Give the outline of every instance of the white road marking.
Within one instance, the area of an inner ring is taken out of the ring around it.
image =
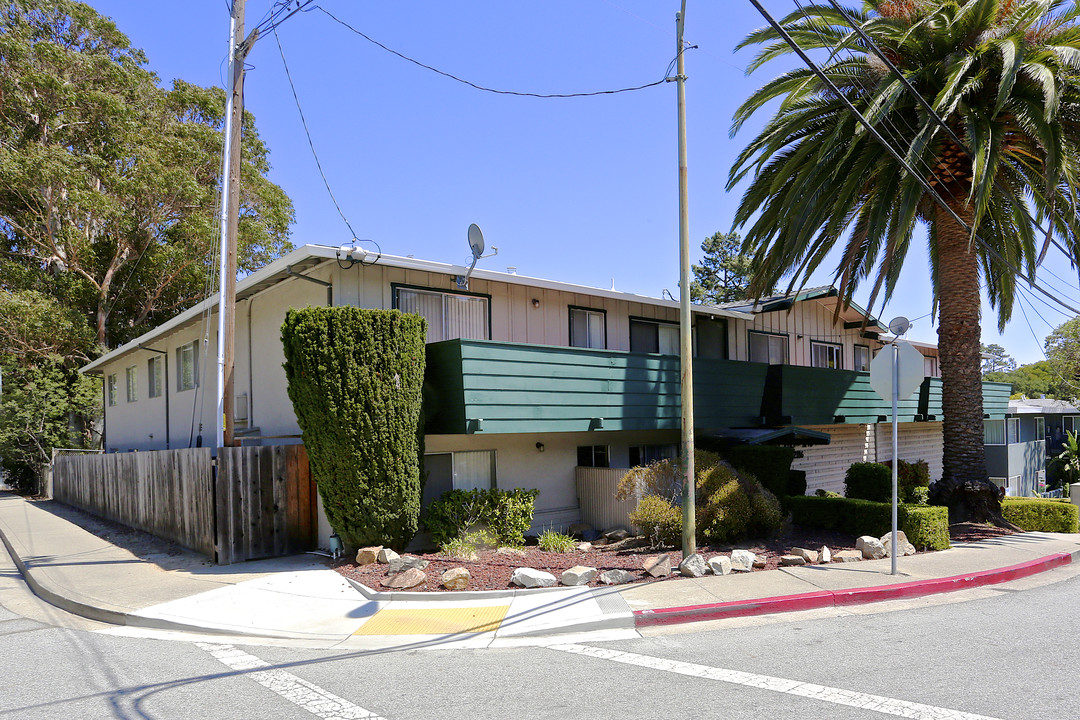
[[[245,672],[247,676],[303,709],[324,720],[386,720],[381,717],[296,676],[281,669],[259,670],[254,668],[270,667],[268,663],[231,645],[198,642],[194,644],[209,653],[226,666],[235,671]]]
[[[548,645],[552,649],[666,672],[758,688],[916,720],[997,720],[990,717],[891,698],[793,680],[666,659],[631,653],[576,644]]]

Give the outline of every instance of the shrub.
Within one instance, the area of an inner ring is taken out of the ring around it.
[[[1003,518],[1027,531],[1074,533],[1078,532],[1078,507],[1068,502],[1035,498],[1006,498],[1001,501]]]
[[[805,493],[805,472],[803,476],[804,484],[801,490],[792,486],[790,469],[794,456],[794,448],[779,446],[747,445],[735,445],[724,448],[717,453],[740,473],[752,475],[775,496],[800,495]]]
[[[471,532],[467,532],[460,536],[440,545],[440,553],[450,558],[465,561],[472,561],[478,559],[478,551],[483,548],[495,547],[498,543],[498,538],[485,530],[479,530]]]
[[[892,477],[890,468],[880,463],[861,462],[852,464],[848,469],[845,476],[845,497],[852,499],[858,499],[876,502],[891,502],[892,496]]]
[[[281,331],[287,387],[310,460],[312,475],[318,486],[330,524],[350,547],[380,544],[402,549],[417,531],[422,485],[421,462],[422,453],[421,396],[425,365],[426,322],[420,317],[395,311],[369,310],[352,307],[310,307],[289,310]]]
[[[629,514],[629,520],[654,545],[677,545],[681,542],[682,526],[682,513],[680,508],[675,507],[665,499],[657,495],[646,495],[639,502],[636,510]]]
[[[782,523],[782,516],[779,502],[774,494],[764,487],[751,475],[737,471],[719,456],[712,453],[699,451],[695,455],[695,464],[697,507],[696,525],[699,539],[706,543],[729,543],[744,537],[765,535],[779,529]]]
[[[843,497],[841,494],[833,491],[829,491],[822,488],[820,488],[815,491],[814,495],[818,497],[828,497],[839,498]]]
[[[924,506],[929,504],[929,488],[919,486],[911,488],[908,496],[905,500],[907,504]]]
[[[574,551],[576,547],[576,541],[571,537],[565,534],[548,529],[544,531],[538,538],[538,547],[546,552],[567,553]]]
[[[621,501],[633,498],[641,498],[651,495],[662,498],[670,505],[675,506],[681,504],[682,486],[677,460],[666,459],[655,461],[647,465],[630,468],[620,481],[616,490],[616,499]]]
[[[806,494],[807,486],[806,471],[791,469],[789,472],[787,490],[787,495],[801,496]]]
[[[917,488],[928,488],[930,484],[930,475],[928,463],[924,460],[911,462],[900,459],[897,466],[897,482],[900,501],[905,503],[914,502],[921,494],[917,492]],[[884,466],[891,468],[891,461],[885,461]],[[891,486],[890,489],[890,496],[887,500],[891,502]]]
[[[880,503],[857,499],[833,497],[807,496],[787,498],[786,506],[792,514],[793,522],[798,525],[836,531],[858,536],[865,535],[879,537],[891,531],[891,503]],[[948,513],[944,506],[922,506],[900,505],[898,509],[898,524],[913,545],[935,549],[945,549],[949,547]]]
[[[485,530],[497,539],[498,543],[506,545],[521,545],[524,541],[524,535],[531,526],[535,500],[540,491],[523,489],[506,490],[496,489],[483,490],[477,489],[467,491],[458,489],[446,492],[430,504],[423,519],[424,526],[431,533],[434,542],[441,545],[470,532]]]

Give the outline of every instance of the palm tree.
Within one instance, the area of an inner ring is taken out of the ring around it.
[[[982,285],[998,313],[999,328],[1010,320],[1018,272],[1031,280],[1051,238],[1037,229],[1046,220],[1075,265],[1080,259],[1080,222],[1077,217],[1080,153],[1080,13],[1077,3],[1051,0],[867,0],[862,8],[845,11],[962,141],[959,145],[919,103],[876,52],[831,4],[808,4],[779,22],[801,46],[822,57],[821,67],[842,93],[893,145],[919,176],[911,174],[863,128],[841,98],[807,67],[786,72],[756,91],[736,112],[731,135],[752,115],[778,98],[781,104],[769,122],[741,153],[730,171],[728,190],[752,174],[736,216],[735,227],[746,227],[744,249],[755,253],[754,291],[789,276],[791,285],[804,282],[839,241],[845,244],[835,275],[843,299],[850,301],[861,281],[874,276],[869,306],[891,296],[918,225],[926,227],[943,377],[944,473],[933,494],[950,507],[952,520],[1002,520],[995,487],[988,480],[985,466],[980,358],[980,313]],[[792,51],[776,31],[768,27],[750,34],[739,46],[762,45],[749,71]]]

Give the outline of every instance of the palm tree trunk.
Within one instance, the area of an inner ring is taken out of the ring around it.
[[[939,355],[942,383],[943,437],[943,476],[932,492],[933,501],[949,506],[951,522],[969,521],[1003,523],[997,487],[988,480],[985,458],[981,366],[980,288],[978,256],[966,230],[943,208],[937,208],[935,220],[938,275],[937,279]],[[973,209],[958,202],[953,209],[969,226],[973,220]]]

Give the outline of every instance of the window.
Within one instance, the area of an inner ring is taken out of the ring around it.
[[[1014,444],[1020,442],[1020,431],[1019,418],[1009,418],[1005,420],[1006,434],[1006,438],[1007,444]]]
[[[489,298],[485,296],[468,295],[402,287],[396,287],[395,292],[395,307],[403,312],[418,314],[427,320],[427,343],[461,338],[486,340],[490,338],[489,323]]]
[[[1045,417],[1040,416],[1035,418],[1035,434],[1034,441],[1045,441],[1046,437]]]
[[[491,450],[426,454],[424,458],[424,470],[428,477],[425,483],[422,503],[425,507],[444,493],[452,489],[492,489],[496,487],[496,450]]]
[[[811,366],[821,368],[842,369],[842,346],[836,344],[817,342],[811,341]]]
[[[924,376],[931,377],[939,377],[940,375],[938,371],[938,357],[928,357],[924,357]]]
[[[701,358],[724,359],[728,358],[728,340],[726,320],[699,316],[696,321],[694,329],[696,337],[696,355]]]
[[[865,372],[869,371],[870,359],[870,348],[865,345],[860,345],[856,344],[854,347],[854,362],[853,369],[857,371]]]
[[[674,355],[678,355],[680,350],[679,325],[672,323],[631,318],[630,323],[630,352],[656,353]]]
[[[249,421],[249,400],[248,395],[246,392],[236,396],[234,406],[234,427],[237,429],[247,429]]]
[[[159,355],[149,358],[147,366],[148,386],[148,398],[156,398],[161,396],[163,391],[163,365],[164,357]]]
[[[118,395],[118,383],[116,374],[111,374],[107,376],[107,402],[109,406],[116,406],[118,401],[117,397]]]
[[[1076,433],[1079,428],[1080,430],[1080,416],[1065,416],[1063,419],[1063,431]]]
[[[193,389],[198,385],[198,355],[196,351],[197,341],[193,341],[179,347],[176,351],[177,361],[177,390],[181,391]]]
[[[1020,427],[1018,418],[1009,418],[1001,420],[993,419],[988,420],[984,420],[984,445],[998,445],[1013,444],[1019,442],[1019,433]]]
[[[678,455],[678,447],[674,444],[652,444],[654,445],[631,446],[629,449],[629,466],[634,467],[643,466],[656,461],[667,459],[675,459]]]
[[[570,346],[583,348],[600,349],[606,348],[606,315],[605,311],[576,307],[569,307],[570,325]]]
[[[126,368],[125,372],[126,384],[126,401],[130,403],[137,401],[137,366],[131,366]]]
[[[599,445],[595,446],[580,446],[576,449],[578,458],[577,465],[583,467],[610,467],[608,446],[604,445]]]
[[[788,360],[788,336],[754,331],[749,331],[749,361],[773,364],[786,364]]]

